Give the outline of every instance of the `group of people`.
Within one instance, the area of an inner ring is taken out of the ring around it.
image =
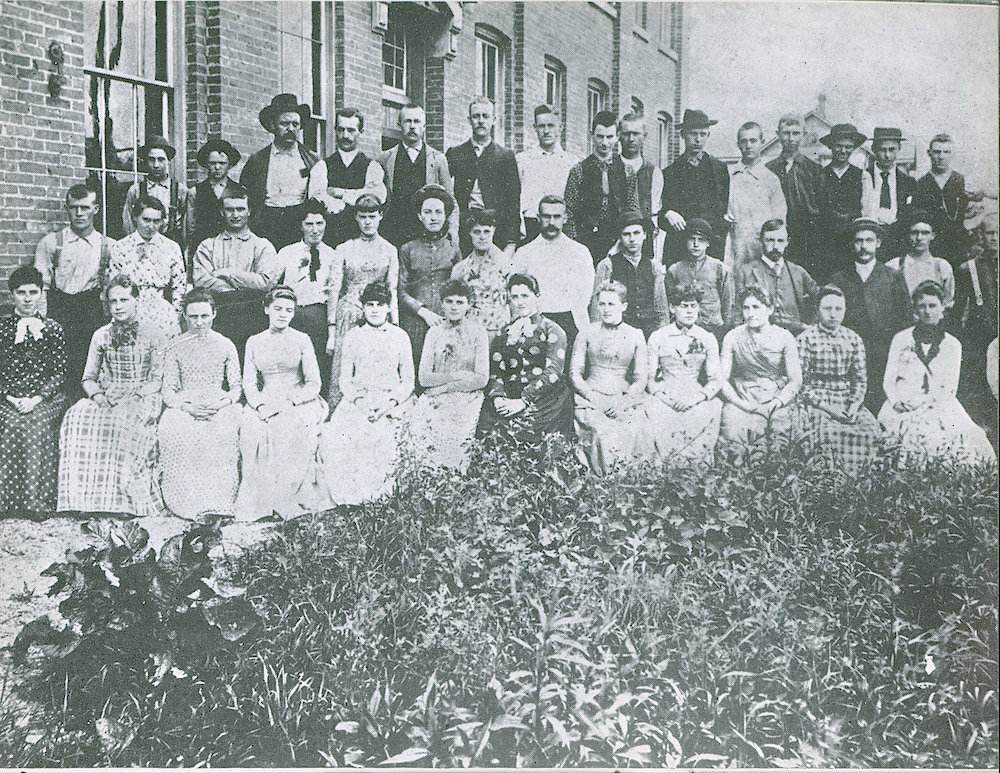
[[[823,169],[800,154],[802,120],[787,115],[778,125],[783,155],[763,165],[761,126],[744,123],[737,138],[744,162],[732,172],[704,151],[713,121],[694,109],[680,126],[686,152],[663,171],[643,158],[643,117],[599,113],[593,124],[593,154],[579,162],[559,147],[559,116],[545,104],[534,110],[538,146],[517,155],[493,142],[494,105],[482,97],[469,104],[470,140],[442,154],[424,143],[424,110],[411,104],[400,111],[401,144],[372,160],[358,149],[365,118],[354,108],[336,111],[336,153],[320,161],[298,139],[309,110],[291,95],[278,95],[259,115],[273,142],[247,159],[238,183],[228,175],[241,154],[225,140],[211,138],[197,155],[209,176],[192,191],[169,178],[173,148],[161,137],[143,147],[147,176],[130,191],[120,241],[96,232],[97,194],[78,184],[65,195],[70,224],[40,241],[34,261],[9,277],[16,310],[0,326],[0,512],[40,515],[56,510],[141,515],[169,511],[184,518],[289,516],[377,498],[392,488],[401,458],[464,470],[471,438],[534,443],[551,431],[577,437],[580,456],[599,474],[630,462],[711,463],[717,442],[748,444],[762,438],[800,438],[851,475],[861,471],[889,438],[913,455],[949,455],[965,461],[996,460],[985,428],[995,432],[998,223],[994,212],[967,230],[964,180],[949,168],[951,140],[942,134],[931,145],[932,172],[916,184],[893,165],[903,136],[896,130],[876,129],[871,170],[850,165],[850,154],[867,138],[843,124],[822,139],[834,157]]]

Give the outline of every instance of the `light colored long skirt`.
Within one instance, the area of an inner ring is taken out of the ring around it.
[[[645,416],[641,445],[644,457],[658,464],[678,465],[692,463],[704,463],[711,464],[714,458],[714,450],[719,436],[722,402],[716,398],[698,403],[686,411],[677,411],[665,402],[662,396],[654,394],[649,396],[643,405]]]
[[[956,398],[952,397],[929,404],[913,412],[898,413],[886,400],[879,413],[878,419],[885,428],[888,437],[900,441],[905,452],[915,457],[932,456],[947,456],[959,461],[972,463],[996,461],[996,455],[984,430],[974,423]]]
[[[616,418],[610,418],[598,407],[577,393],[575,398],[574,423],[580,449],[586,461],[593,470],[600,474],[606,474],[616,465],[636,460],[639,456],[637,443],[641,425],[645,418],[640,406],[633,406]]]
[[[409,433],[406,451],[413,453],[421,464],[434,467],[444,467],[464,470],[468,462],[468,443],[473,437],[478,422],[483,400],[483,392],[450,392],[435,396],[425,394],[418,398],[409,417]]]

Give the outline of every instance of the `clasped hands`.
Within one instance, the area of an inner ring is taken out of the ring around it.
[[[40,395],[29,397],[14,397],[8,395],[6,399],[20,414],[25,414],[29,413],[37,407],[44,398]]]

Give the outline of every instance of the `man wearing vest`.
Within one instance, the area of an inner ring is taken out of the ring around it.
[[[449,170],[454,180],[454,192],[460,214],[460,248],[463,255],[469,254],[473,249],[466,225],[472,208],[495,210],[497,223],[494,241],[508,256],[512,256],[520,237],[520,179],[514,152],[493,142],[495,107],[492,101],[485,97],[478,97],[469,104],[468,117],[471,128],[471,138],[463,144],[448,149],[446,154]]]
[[[596,268],[594,291],[591,297],[590,308],[590,321],[599,321],[597,305],[600,287],[612,280],[622,283],[627,288],[627,307],[623,319],[625,323],[642,331],[647,340],[653,331],[667,324],[669,315],[664,282],[664,271],[661,263],[655,263],[645,253],[644,246],[653,225],[641,212],[626,212],[621,219],[620,237],[618,242]]]
[[[622,215],[628,211],[641,211],[636,176],[631,167],[626,165],[616,151],[618,140],[618,122],[614,113],[603,111],[596,115],[592,128],[594,152],[571,169],[567,180],[565,196],[566,208],[565,234],[587,247],[591,254],[594,266],[605,258],[620,236],[619,226]]]
[[[61,324],[65,335],[67,363],[65,387],[68,394],[82,396],[82,376],[93,333],[105,323],[101,294],[110,260],[110,248],[114,241],[97,232],[94,227],[94,219],[99,209],[96,192],[82,185],[74,185],[67,191],[65,204],[69,215],[69,226],[44,236],[36,248],[34,266],[41,273],[47,289],[47,315]]]
[[[641,214],[648,222],[651,228],[643,248],[645,254],[656,263],[662,262],[662,248],[663,236],[656,223],[663,190],[663,175],[658,166],[643,156],[644,144],[647,134],[644,117],[636,113],[629,113],[619,121],[619,133],[622,162],[636,174],[638,196]]]
[[[424,108],[410,103],[400,109],[398,121],[402,139],[397,145],[380,155],[378,160],[385,173],[385,182],[388,192],[388,200],[380,234],[397,248],[423,234],[423,229],[412,204],[416,192],[428,184],[440,185],[454,197],[454,190],[447,160],[444,154],[425,143],[426,118]],[[448,231],[453,243],[458,245],[458,232],[459,216],[456,208],[448,218]]]
[[[319,200],[325,205],[327,213],[326,231],[323,241],[332,248],[355,237],[360,234],[355,217],[355,204],[361,195],[370,194],[385,202],[387,195],[383,168],[358,149],[360,137],[364,130],[364,116],[354,108],[338,108],[335,115],[336,151],[315,166],[311,173],[308,188],[309,198]]]
[[[871,147],[876,161],[863,174],[862,217],[873,220],[883,226],[883,258],[887,260],[900,255],[905,248],[905,237],[898,225],[907,208],[912,207],[917,182],[895,165],[903,139],[901,130],[897,128],[876,127],[873,132]]]
[[[272,243],[276,250],[300,240],[301,208],[306,199],[312,170],[320,159],[298,140],[300,129],[311,119],[309,106],[299,103],[294,94],[278,94],[259,114],[259,122],[273,137],[271,144],[253,154],[247,161],[241,173],[240,182],[249,194],[250,228],[256,234]]]
[[[964,259],[966,247],[966,233],[963,223],[969,198],[964,177],[952,168],[953,139],[949,134],[941,133],[931,139],[927,152],[932,168],[917,181],[914,197],[914,207],[931,213],[940,226],[935,246],[935,252],[955,267]]]
[[[222,198],[242,190],[242,186],[229,176],[229,171],[241,160],[241,154],[234,146],[218,137],[209,139],[197,152],[198,163],[208,171],[206,179],[196,185],[189,199],[188,217],[189,233],[187,257],[186,256],[188,281],[193,284],[193,260],[196,249],[204,239],[216,236],[224,230],[225,224],[221,209]]]
[[[191,193],[189,189],[170,175],[170,164],[175,156],[175,148],[163,137],[155,136],[150,138],[140,150],[140,156],[146,168],[146,177],[130,187],[126,197],[122,218],[124,235],[132,234],[136,229],[132,214],[132,209],[136,201],[147,195],[157,199],[163,203],[167,213],[161,232],[180,246],[183,253],[186,244],[188,200]]]
[[[850,234],[854,259],[852,266],[834,273],[830,281],[844,292],[846,312],[843,324],[861,337],[865,347],[867,376],[866,406],[876,415],[884,401],[883,380],[891,342],[896,333],[912,324],[910,297],[904,280],[900,273],[887,267],[875,259],[880,246],[881,227],[872,220],[858,219],[851,225]]]
[[[683,121],[678,127],[685,144],[685,152],[663,171],[664,187],[660,210],[660,225],[666,231],[665,262],[669,265],[683,259],[687,252],[685,230],[687,219],[698,218],[708,221],[714,236],[707,253],[718,259],[722,258],[728,225],[724,218],[728,209],[730,178],[727,166],[705,151],[710,135],[710,127],[719,122],[710,119],[703,111],[689,109],[684,112]]]

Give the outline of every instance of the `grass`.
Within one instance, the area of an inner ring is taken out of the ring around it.
[[[26,722],[0,724],[0,765],[183,765],[656,766],[997,767],[997,469],[930,464],[903,470],[889,457],[856,482],[793,450],[721,461],[709,472],[645,468],[602,479],[587,475],[558,444],[539,454],[479,452],[468,475],[412,470],[405,486],[385,502],[312,516],[282,525],[273,541],[214,571],[242,589],[261,619],[250,633],[232,641],[200,632],[197,646],[169,646],[171,671],[149,646],[42,648],[35,668],[18,671],[22,692],[43,708]],[[165,640],[181,642],[188,629],[176,626]]]

